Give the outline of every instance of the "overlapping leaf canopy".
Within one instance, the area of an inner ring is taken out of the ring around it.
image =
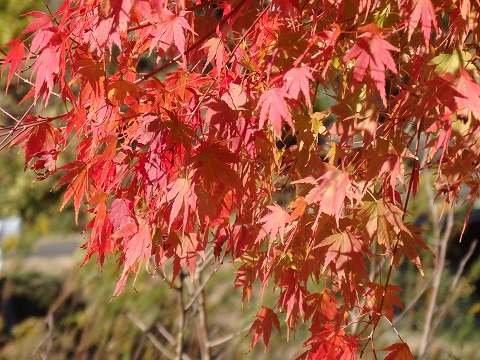
[[[262,335],[266,344],[273,325],[278,328],[277,311],[284,310],[290,330],[307,321],[311,323],[305,358],[353,358],[359,342],[350,332],[352,323],[365,319],[364,326],[375,328],[381,317],[393,318],[392,307],[401,305],[390,279],[369,278],[366,267],[373,258],[386,257],[388,267],[399,263],[399,254],[403,254],[421,269],[417,248],[427,248],[417,228],[405,220],[409,202],[418,189],[419,173],[426,168],[434,168],[436,191],[450,203],[457,200],[462,187],[472,202],[478,195],[480,144],[480,89],[478,77],[479,4],[471,0],[419,1],[276,0],[262,1],[66,0],[56,12],[34,12],[26,14],[34,19],[19,39],[11,40],[2,68],[8,87],[20,78],[32,86],[24,101],[37,103],[28,114],[2,130],[2,148],[8,143],[25,147],[26,164],[44,177],[59,171],[64,174],[59,184],[66,186],[65,201],[73,197],[76,213],[84,209],[92,213],[85,260],[96,254],[100,263],[110,254],[115,254],[123,267],[115,293],[120,292],[131,273],[137,273],[151,258],[158,268],[173,260],[173,279],[185,265],[192,274],[206,249],[213,247],[220,261],[230,258],[240,263],[236,284],[248,299],[255,281],[278,288],[277,308],[260,310],[253,326],[254,345]],[[65,103],[65,113],[50,119],[42,111],[55,96]],[[412,356],[402,340],[388,348],[390,358]],[[70,152],[72,140],[74,161],[64,164],[58,162],[59,153]],[[337,104],[325,109],[317,97],[329,93]],[[285,187],[294,187],[293,200],[282,197]],[[354,309],[359,318],[349,320],[344,316]]]

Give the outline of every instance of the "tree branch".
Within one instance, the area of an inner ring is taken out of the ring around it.
[[[146,334],[148,339],[151,341],[155,348],[161,352],[163,356],[169,360],[174,360],[175,356],[168,351],[158,340],[152,332],[148,330],[147,326],[137,317],[132,313],[128,312],[127,315],[131,322],[135,324],[140,330]]]

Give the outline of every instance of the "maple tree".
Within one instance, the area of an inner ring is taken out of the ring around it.
[[[15,80],[29,83],[30,91],[21,102],[31,104],[23,116],[2,127],[0,147],[21,146],[25,151],[25,164],[43,179],[57,172],[63,175],[57,186],[66,186],[64,205],[72,198],[77,218],[81,208],[92,214],[84,261],[94,256],[101,265],[107,256],[117,255],[121,270],[115,293],[119,295],[129,278],[151,264],[165,272],[171,262],[170,280],[194,274],[205,253],[212,250],[220,264],[228,259],[239,264],[235,285],[242,289],[244,300],[249,300],[254,282],[276,289],[278,302],[274,308],[262,307],[252,325],[254,347],[262,336],[266,347],[273,327],[279,328],[278,312],[284,312],[288,332],[308,321],[311,338],[305,340],[306,351],[298,358],[350,359],[363,354],[367,345],[374,342],[376,326],[384,319],[391,324],[395,307],[403,306],[390,274],[405,256],[422,272],[419,249],[429,251],[419,229],[408,220],[409,203],[418,190],[421,171],[432,171],[438,200],[448,206],[458,201],[464,188],[471,208],[478,195],[480,143],[480,89],[477,57],[480,5],[471,0],[419,1],[276,0],[255,2],[251,1],[65,0],[58,10],[25,14],[33,19],[20,37],[9,42],[2,60],[7,92]],[[398,342],[385,348],[388,358],[412,358],[409,347],[400,336]],[[64,113],[50,117],[45,110],[55,97],[64,103]],[[336,103],[321,109],[318,98],[329,93]],[[371,265],[384,267],[386,277],[366,271]],[[66,152],[74,159],[64,164],[58,158]],[[293,189],[293,200],[283,195],[286,188]]]

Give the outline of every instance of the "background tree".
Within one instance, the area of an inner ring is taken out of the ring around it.
[[[238,264],[236,286],[242,289],[243,299],[249,301],[255,281],[276,291],[276,305],[261,307],[251,328],[254,347],[262,336],[266,347],[273,327],[279,328],[278,312],[284,312],[288,335],[306,321],[309,325],[308,350],[298,358],[350,358],[369,349],[376,355],[375,341],[379,322],[388,322],[399,339],[386,348],[388,358],[411,357],[410,349],[392,324],[395,308],[401,307],[400,288],[392,283],[392,272],[405,256],[423,273],[418,248],[429,251],[418,227],[411,223],[408,213],[412,197],[417,194],[421,171],[434,173],[434,198],[444,203],[440,215],[458,200],[466,200],[471,208],[478,195],[480,91],[476,56],[478,11],[476,1],[383,1],[371,2],[328,1],[215,2],[127,0],[68,1],[55,11],[29,13],[33,20],[20,37],[6,44],[11,48],[3,61],[8,87],[15,76],[32,86],[21,102],[29,105],[23,116],[11,118],[12,124],[3,127],[1,146],[23,146],[26,164],[42,179],[62,172],[58,185],[66,185],[64,204],[72,197],[77,218],[82,206],[91,214],[85,261],[95,254],[100,265],[108,255],[116,255],[122,268],[115,293],[122,291],[130,275],[136,278],[143,265],[168,273],[182,303],[188,280],[199,283],[192,302],[201,307],[204,289],[200,270],[213,255],[220,264],[229,259]],[[49,115],[47,105],[56,97],[62,100],[65,109],[61,115]],[[329,93],[336,104],[320,110],[316,99]],[[177,359],[184,355],[182,323],[175,347]],[[209,347],[201,350],[202,358],[210,358]],[[73,161],[61,160],[64,152],[73,156]],[[31,68],[31,81],[21,73]]]

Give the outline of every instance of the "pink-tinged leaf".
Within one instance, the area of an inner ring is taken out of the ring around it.
[[[258,342],[261,336],[263,335],[264,349],[265,353],[271,336],[272,326],[275,326],[280,333],[280,325],[279,320],[277,314],[267,307],[263,306],[261,310],[256,314],[256,319],[253,323],[251,327],[249,332],[253,332],[253,336],[252,345],[250,349],[251,351]]]
[[[112,224],[115,231],[119,230],[122,227],[129,222],[133,214],[132,209],[133,207],[131,201],[124,199],[115,199],[110,206],[109,213],[109,219]]]
[[[46,47],[42,52],[38,58],[37,58],[33,67],[33,71],[35,72],[35,100],[37,100],[42,92],[46,92],[45,97],[45,103],[47,102],[55,84],[55,75],[57,75],[59,70],[59,58],[56,53],[51,47]]]
[[[177,15],[168,10],[164,10],[162,13],[162,19],[163,21],[156,32],[156,35],[151,44],[150,50],[156,46],[164,50],[168,49],[172,42],[173,42],[181,54],[183,55],[185,51],[185,37],[184,30],[193,31],[184,16],[185,16],[186,12],[182,11]]]
[[[43,29],[52,25],[51,20],[49,15],[43,12],[39,11],[33,11],[22,15],[25,16],[30,16],[36,18],[23,30],[22,34],[31,33],[35,32],[41,29]]]
[[[305,199],[309,204],[315,203],[319,205],[318,212],[327,214],[333,216],[338,220],[341,214],[345,199],[351,186],[351,182],[347,173],[334,168],[328,171],[318,179],[316,186],[308,193]],[[296,183],[301,183],[304,181],[301,180]]]
[[[114,19],[114,25],[118,31],[123,32],[127,30],[128,23],[130,19],[130,12],[134,3],[134,0],[100,0],[100,13],[104,18],[111,17]]]
[[[413,360],[414,358],[407,344],[405,343],[396,343],[391,345],[384,349],[382,350],[387,351],[391,352],[385,358],[385,360]]]
[[[285,228],[290,215],[283,209],[277,204],[266,206],[271,212],[259,220],[259,222],[263,223],[262,229],[258,237],[261,238],[268,234],[270,235],[270,241],[273,241],[278,234],[282,238],[284,238]]]
[[[305,67],[297,67],[289,70],[284,76],[284,87],[289,96],[294,99],[298,99],[301,91],[305,97],[306,102],[308,107],[310,108],[311,104],[309,86],[309,80],[313,80],[313,77],[309,68]]]
[[[203,70],[211,63],[215,65],[218,77],[222,74],[223,63],[225,59],[226,55],[225,47],[221,37],[213,37],[206,42],[202,47],[202,49],[208,49],[207,60]]]
[[[457,108],[460,113],[466,113],[471,112],[476,118],[480,118],[480,85],[472,79],[466,70],[461,69],[460,76],[452,73],[446,73],[438,76],[456,91],[453,94]]]
[[[186,233],[178,231],[171,231],[168,237],[164,243],[165,249],[165,256],[168,258],[173,258],[173,264],[172,283],[186,264],[191,276],[193,277],[197,263],[197,260],[200,255],[204,260],[204,252],[202,243],[199,243],[200,238],[194,233]]]
[[[197,199],[195,193],[194,193],[189,180],[184,178],[178,178],[170,185],[170,189],[166,197],[167,201],[173,201],[171,206],[169,226],[169,232],[173,223],[180,211],[183,205],[184,210],[183,217],[183,229],[185,228],[188,218],[189,208],[195,208],[196,201]]]
[[[232,110],[242,110],[247,101],[247,95],[242,85],[233,83],[229,84],[228,90],[220,97]]]
[[[431,0],[413,0],[411,5],[413,8],[410,18],[409,25],[409,39],[410,41],[413,32],[420,23],[421,21],[422,27],[422,31],[424,38],[427,49],[429,47],[430,39],[432,32],[437,29],[437,23],[435,11],[434,7]]]
[[[366,73],[367,69],[372,80],[379,92],[382,100],[386,106],[386,93],[385,89],[386,81],[385,72],[387,68],[397,75],[396,65],[389,51],[400,51],[388,42],[380,35],[370,33],[366,32],[358,38],[356,43],[346,56],[344,61],[347,63],[352,59],[356,59],[353,74],[354,85],[362,81]]]
[[[137,225],[133,223],[125,225],[125,229],[121,229],[115,234],[124,237],[124,254],[125,258],[123,276],[127,275],[128,271],[133,270],[137,275],[140,267],[136,268],[137,263],[141,264],[145,259],[146,263],[151,255],[152,238],[148,224],[140,218]],[[124,233],[122,236],[122,230]]]
[[[15,73],[15,72],[20,73],[23,59],[24,55],[24,46],[22,41],[18,38],[13,40],[6,44],[6,46],[11,47],[10,51],[8,52],[3,64],[2,69],[2,74],[7,65],[10,64],[7,80],[6,91],[7,93],[10,83],[11,79]]]
[[[294,130],[294,126],[289,108],[285,99],[289,97],[283,88],[273,88],[268,90],[260,97],[257,108],[261,108],[259,123],[259,127],[262,129],[268,117],[273,127],[274,134],[277,138],[281,138],[282,133],[283,121],[286,121]]]

